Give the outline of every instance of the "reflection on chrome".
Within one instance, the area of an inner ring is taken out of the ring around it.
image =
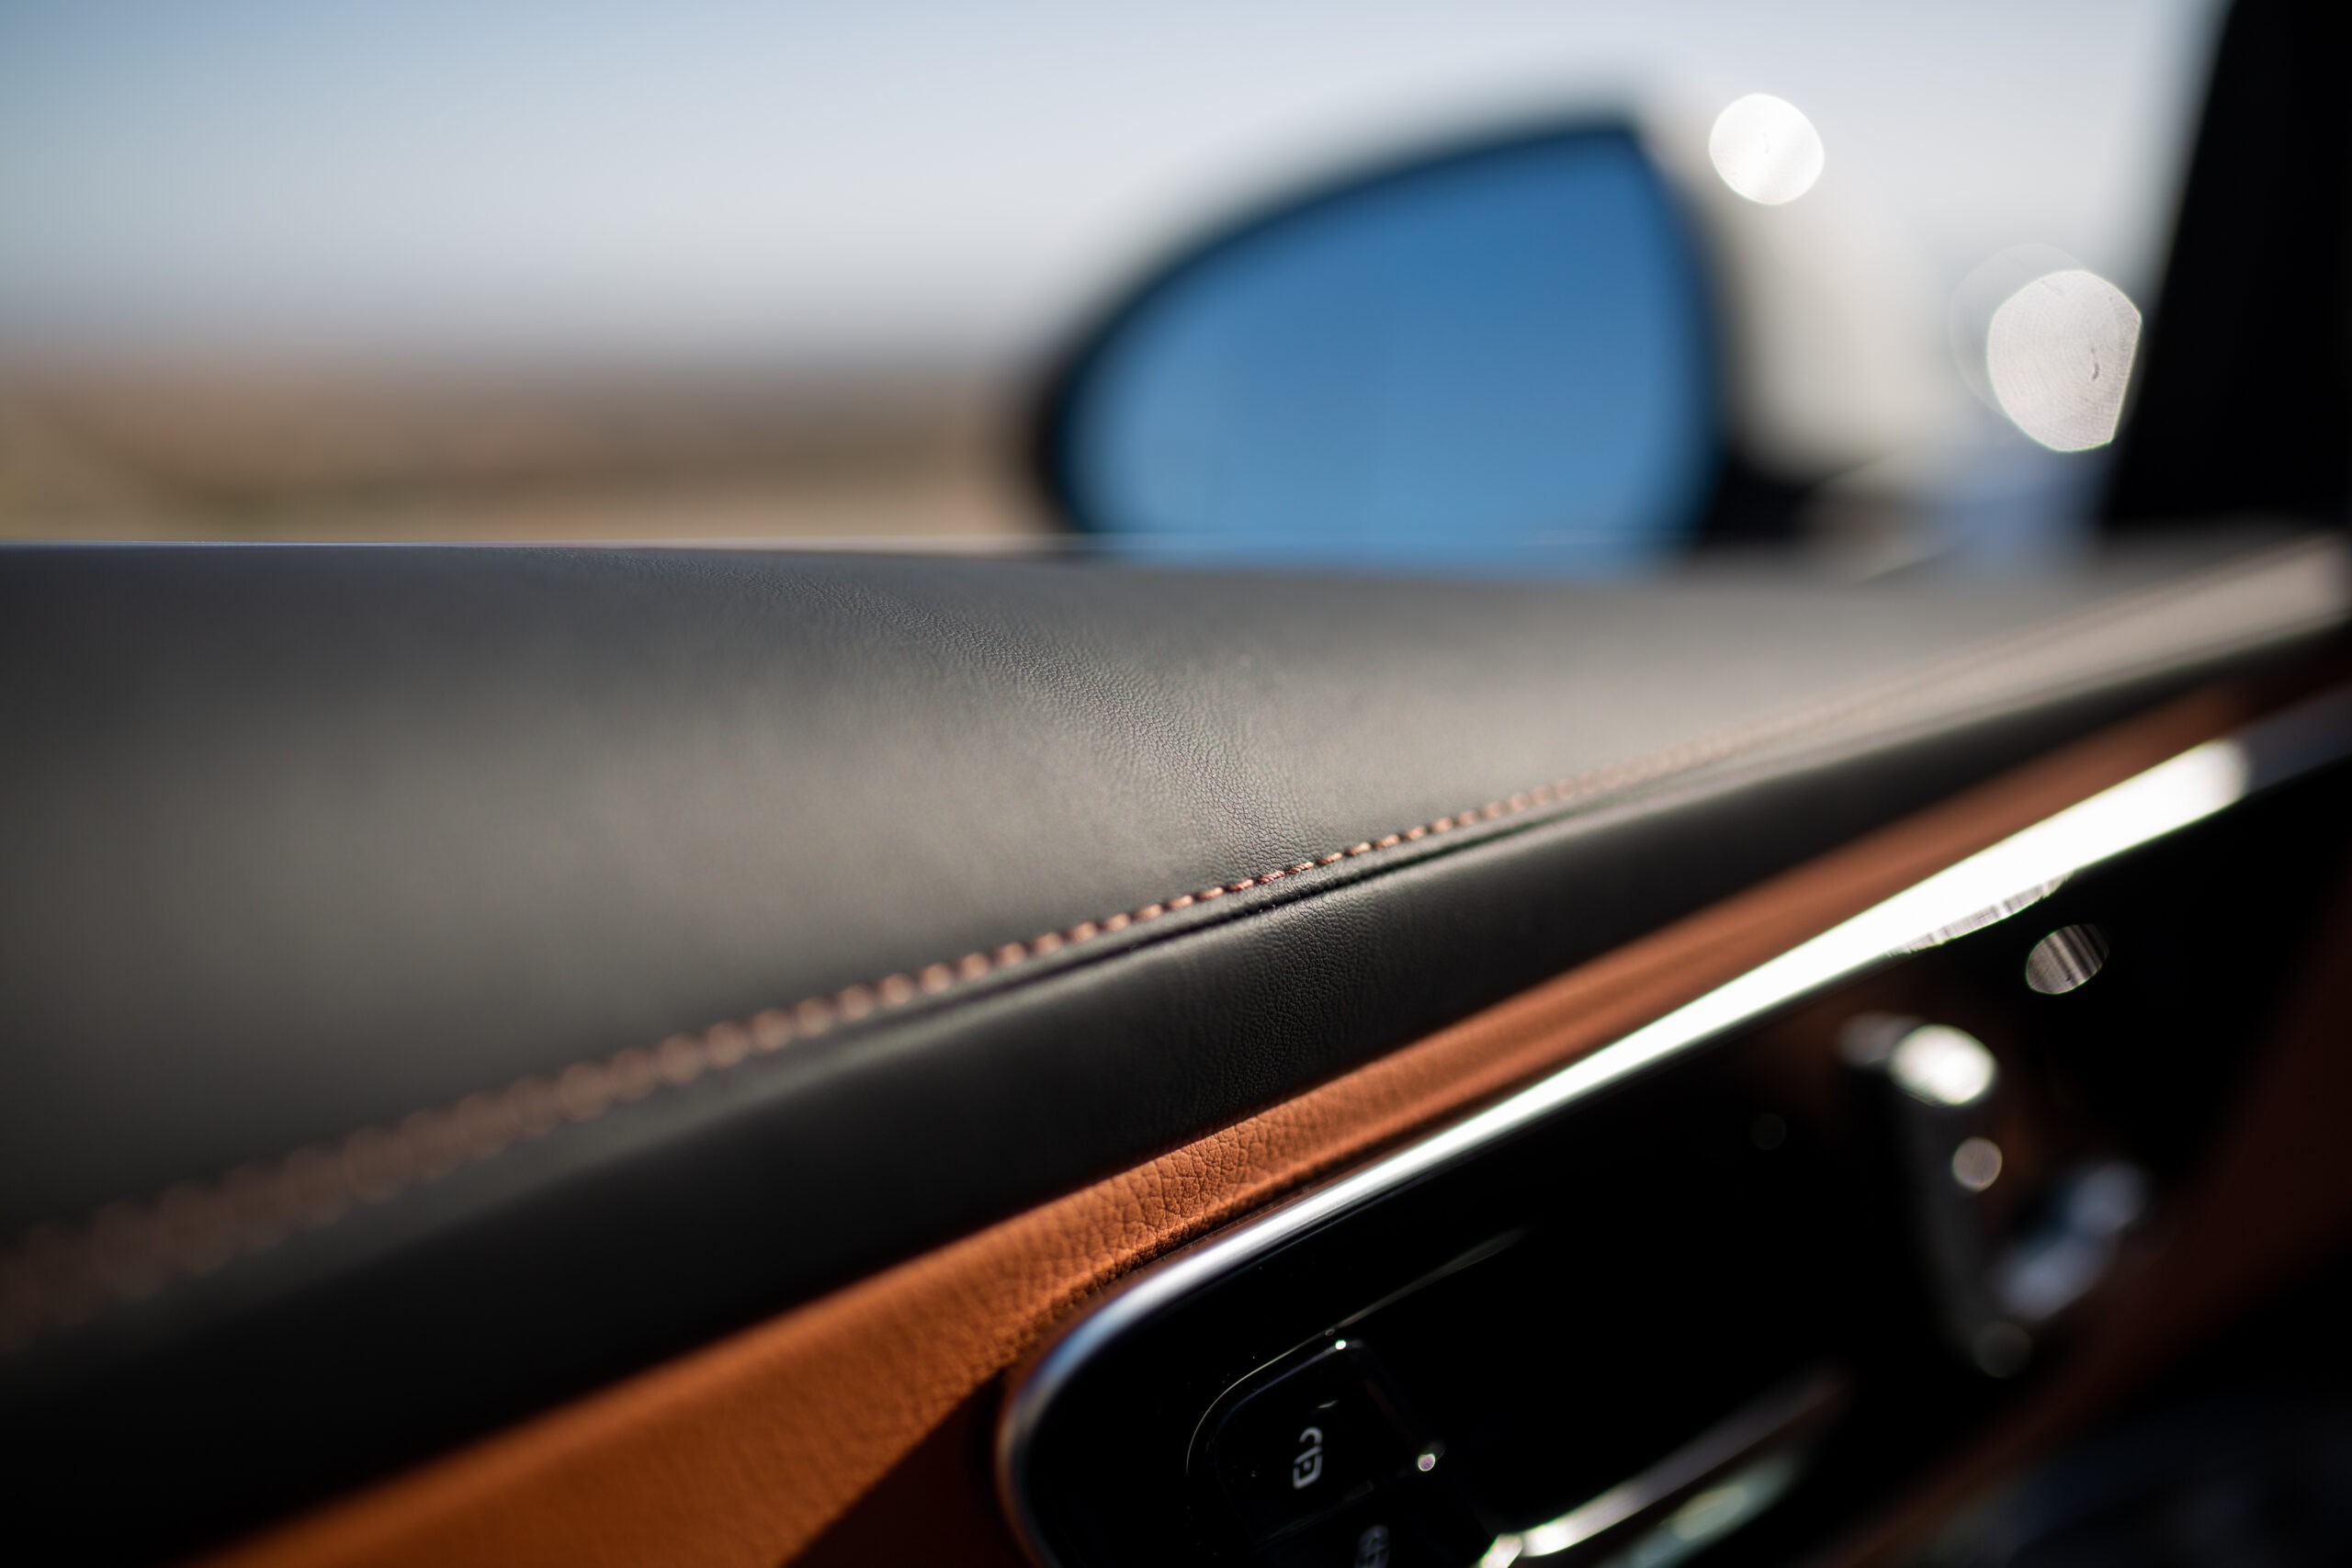
[[[1766,1459],[1722,1483],[1698,1495],[1670,1515],[1659,1528],[1609,1562],[1609,1568],[1670,1568],[1748,1523],[1773,1505],[1792,1488],[1804,1471],[1800,1456],[1783,1453]]]
[[[1551,1521],[1498,1538],[1479,1561],[1479,1568],[1494,1568],[1574,1553],[1573,1562],[1664,1568],[1739,1528],[1779,1499],[1798,1478],[1810,1446],[1844,1413],[1851,1382],[1844,1369],[1825,1365],[1770,1391],[1637,1475]]]
[[[1752,94],[1733,101],[1716,118],[1708,140],[1708,154],[1717,173],[1734,192],[1759,205],[1780,206],[1804,196],[1820,177],[1826,159],[1820,136],[1807,118],[1788,101],[1768,94]]]
[[[1990,1090],[1998,1074],[1993,1054],[1973,1035],[1950,1026],[1929,1025],[1912,1030],[1894,1045],[1888,1058],[1888,1072],[1895,1084],[1913,1098],[1928,1104],[1957,1108],[1975,1103]]]
[[[2051,932],[2036,944],[2026,959],[2024,976],[2031,990],[2045,995],[2061,995],[2076,989],[2099,973],[2110,950],[2105,937],[2095,925],[2074,925]]]
[[[1691,1039],[1718,1032],[1759,1013],[1787,997],[1803,993],[1908,946],[1971,912],[1984,909],[2210,816],[2239,799],[2250,786],[2251,762],[2245,748],[2233,739],[2210,741],[2036,824],[1918,884],[1623,1039],[1527,1092],[1529,1099],[1566,1100],[1647,1065]]]
[[[1764,1459],[1690,1499],[1657,1526],[1627,1544],[1623,1550],[1596,1562],[1595,1568],[1671,1568],[1758,1517],[1789,1491],[1803,1473],[1802,1455],[1782,1452]],[[1502,1537],[1480,1560],[1478,1568],[1498,1568],[1543,1556],[1529,1546],[1536,1532],[1525,1537]]]
[[[2024,434],[2052,450],[2069,452],[2092,449],[2111,442],[2120,418],[2141,326],[2141,314],[2120,288],[2087,270],[2075,268],[2045,274],[2015,291],[1993,312],[1985,346],[1987,378],[2001,409]]]
[[[2064,885],[2064,876],[2011,896],[1958,920],[1951,922],[1905,945],[1902,951],[1914,952],[1938,946],[2000,921],[2049,897]]]

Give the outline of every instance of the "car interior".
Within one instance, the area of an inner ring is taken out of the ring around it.
[[[1031,521],[990,533],[904,439],[872,366],[786,394],[741,365],[646,370],[626,401],[572,360],[518,380],[416,370],[444,349],[383,321],[403,393],[153,365],[130,220],[205,227],[270,209],[205,138],[262,135],[316,214],[404,202],[397,149],[432,107],[389,92],[380,163],[334,140],[368,72],[455,71],[633,226],[629,167],[578,147],[436,8],[358,23],[232,6],[197,18],[0,17],[0,1559],[251,1568],[1585,1568],[2325,1564],[2352,1549],[2352,172],[2346,16],[2316,0],[2177,4],[2171,154],[2116,138],[2149,193],[2143,261],[2080,260],[2004,218],[1911,310],[1844,207],[1873,135],[1966,147],[1974,130],[1873,82],[1941,79],[1932,36],[2157,97],[2151,53],[2068,54],[2132,8],[2083,0],[2035,43],[2032,6],[1873,20],[1844,48],[1835,5],[1791,13],[1883,124],[1761,72],[1690,95],[1502,93],[1340,141],[1261,146],[1241,101],[1186,78],[1188,116],[1249,154],[1250,175],[1125,227],[1128,265],[1070,265],[981,437]],[[736,90],[835,23],[785,9],[757,25],[699,6],[628,24]],[[908,59],[986,75],[966,36],[1145,57],[1062,6],[984,26],[933,8]],[[116,106],[240,73],[301,90],[124,131]],[[1697,59],[1693,30],[1763,27],[1700,3],[1566,19]],[[1115,93],[1000,111],[1078,170]],[[278,244],[259,231],[144,256],[191,290]],[[999,134],[944,111],[873,130],[887,152]],[[180,137],[213,182],[180,207],[137,182]],[[1392,26],[1300,6],[1301,61]],[[743,141],[718,90],[632,107]],[[1246,52],[1248,29],[1207,17],[1157,21],[1166,40]],[[1475,22],[1421,8],[1399,82]],[[494,216],[516,235],[582,220],[560,191]],[[532,51],[606,25],[554,10],[511,35]],[[842,107],[912,90],[873,63],[835,82]],[[2064,151],[2017,131],[2018,156],[2087,189]],[[426,234],[402,265],[510,241]],[[939,210],[995,234],[1014,217],[937,193]],[[843,174],[842,224],[883,198]]]

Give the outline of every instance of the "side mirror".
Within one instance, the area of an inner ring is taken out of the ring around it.
[[[1675,552],[1692,534],[1721,456],[1715,330],[1699,249],[1668,186],[1628,129],[1591,125],[1489,143],[1342,183],[1214,236],[1153,276],[1110,315],[1048,390],[1039,447],[1052,497],[1079,529],[1161,556],[1323,565],[1589,572],[1633,569]]]

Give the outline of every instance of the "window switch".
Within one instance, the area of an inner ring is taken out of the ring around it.
[[[1202,1455],[1220,1499],[1250,1543],[1283,1537],[1367,1496],[1381,1483],[1412,1471],[1419,1447],[1362,1346],[1345,1340],[1244,1392],[1211,1421]]]

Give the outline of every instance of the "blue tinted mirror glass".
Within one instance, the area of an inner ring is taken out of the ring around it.
[[[1067,380],[1049,433],[1048,458],[1063,500],[1081,527],[1185,557],[1491,570],[1622,571],[1667,557],[1686,543],[1713,472],[1717,422],[1711,321],[1698,260],[1671,195],[1630,134],[1589,129],[1494,146],[1363,182],[1274,215],[1192,256],[1153,284],[1113,321]]]

